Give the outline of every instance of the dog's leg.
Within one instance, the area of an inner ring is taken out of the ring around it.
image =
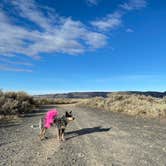
[[[39,135],[40,141],[43,136],[43,128],[42,128]]]
[[[62,129],[62,141],[65,141],[64,135],[65,129]]]
[[[61,140],[61,129],[58,129],[58,133],[59,137],[58,136],[60,142]]]
[[[41,128],[39,135],[38,135],[41,140],[41,138],[43,130],[43,128]]]
[[[46,130],[46,128],[44,128],[43,133],[43,138],[45,138]]]
[[[59,140],[59,130],[60,129],[56,128],[57,139]]]
[[[41,141],[45,136],[46,130],[45,126],[44,128],[42,128],[41,132],[39,138],[40,136]]]

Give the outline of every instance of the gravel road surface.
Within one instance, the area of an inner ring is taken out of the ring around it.
[[[54,106],[45,106],[37,113],[27,114],[26,116],[9,123],[0,123],[0,165],[7,166],[49,166],[166,166],[166,119],[144,119],[140,117],[132,117],[121,114],[86,108],[77,107],[73,105],[64,105],[56,107],[62,115],[67,110],[72,110],[76,118],[74,122],[70,123],[65,134],[66,142],[58,142],[55,129],[53,126],[47,133],[47,139],[40,141],[38,137],[39,129],[30,128],[30,126],[37,123],[47,110]]]

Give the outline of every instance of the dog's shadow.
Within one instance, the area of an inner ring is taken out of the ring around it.
[[[108,128],[102,128],[101,126],[97,126],[95,127],[89,128],[85,128],[78,130],[67,132],[65,133],[66,137],[66,140],[72,139],[72,138],[80,136],[94,133],[99,132],[108,132],[111,128],[112,127]]]

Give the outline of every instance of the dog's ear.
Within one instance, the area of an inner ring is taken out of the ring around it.
[[[68,116],[68,112],[66,110],[65,115]]]
[[[73,111],[70,111],[70,115],[72,112]]]

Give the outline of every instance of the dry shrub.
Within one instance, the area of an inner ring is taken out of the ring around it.
[[[73,104],[78,102],[77,99],[63,98],[57,98],[59,99],[55,99],[55,103],[58,104]]]
[[[38,104],[38,105],[42,105],[55,104],[73,104],[79,102],[79,99],[75,99],[65,98],[49,98],[43,97],[45,98],[37,98],[35,99]]]
[[[34,108],[36,104],[32,96],[29,95],[24,92],[5,92],[7,93],[0,91],[0,114],[3,115],[9,115],[20,114],[29,112]]]
[[[140,95],[132,94],[124,94],[112,93],[106,98],[98,97],[89,99],[78,104],[78,105],[91,107],[94,108],[104,109],[109,111],[120,112],[125,113],[131,115],[138,115],[150,117],[166,117],[166,98],[160,99],[149,96]]]
[[[55,104],[55,100],[50,98],[35,98],[36,103],[38,106],[43,105]]]

